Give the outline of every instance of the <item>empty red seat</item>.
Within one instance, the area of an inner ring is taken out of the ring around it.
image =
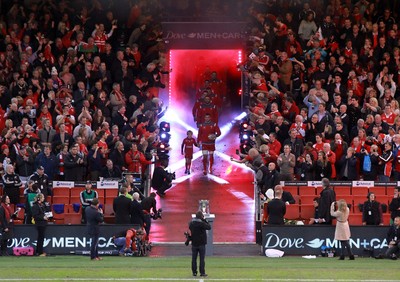
[[[316,189],[315,187],[303,186],[299,186],[299,195],[316,195]]]
[[[318,196],[316,195],[302,195],[304,196],[300,196],[300,201],[301,205],[308,205],[313,204],[313,200]]]
[[[333,188],[337,196],[340,195],[351,195],[351,186],[333,186]]]
[[[298,219],[300,219],[300,206],[297,204],[289,204],[291,205],[286,205],[286,210],[285,219],[293,220]]]
[[[349,224],[352,225],[362,225],[362,213],[350,213],[349,217],[348,221],[349,219]]]
[[[70,188],[60,187],[55,187],[57,188],[53,188],[53,196],[59,196],[70,197]]]
[[[369,191],[369,187],[352,187],[352,195],[362,195],[366,197]],[[374,188],[373,186],[372,188]]]
[[[301,219],[308,220],[311,218],[314,218],[315,214],[315,208],[313,204],[301,204],[300,209],[300,211]]]
[[[285,191],[290,192],[293,196],[298,195],[298,187],[296,186],[284,186],[283,189]]]

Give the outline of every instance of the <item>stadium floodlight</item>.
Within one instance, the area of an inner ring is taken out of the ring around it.
[[[160,131],[163,132],[170,132],[170,123],[165,121],[162,121],[160,124]]]

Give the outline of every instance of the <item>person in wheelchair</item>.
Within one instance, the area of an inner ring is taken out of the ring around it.
[[[122,231],[114,236],[113,237],[113,241],[116,246],[120,248],[119,255],[122,256],[126,254],[130,254],[136,256],[144,255],[145,250],[141,250],[144,248],[145,244],[146,232],[143,226],[136,230],[135,228],[131,228],[125,231]]]

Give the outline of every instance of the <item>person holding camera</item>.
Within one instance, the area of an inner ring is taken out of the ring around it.
[[[43,250],[43,246],[44,242],[46,228],[48,223],[48,221],[52,215],[49,211],[49,205],[46,205],[45,201],[45,197],[43,193],[38,193],[33,204],[32,208],[32,216],[38,233],[36,250],[36,254],[40,256],[46,256],[46,254]]]
[[[151,182],[151,185],[153,189],[157,190],[157,192],[156,192],[160,197],[164,197],[166,195],[165,191],[169,189],[172,185],[172,181],[175,177],[175,173],[169,173],[166,169],[167,165],[168,167],[168,160],[166,160],[162,159],[161,161],[160,159],[160,166],[156,167],[154,170]]]
[[[197,276],[197,257],[200,256],[200,263],[199,268],[201,277],[209,276],[205,272],[205,257],[207,240],[207,236],[206,231],[211,229],[211,225],[206,221],[202,212],[198,211],[194,219],[189,223],[189,227],[192,245],[192,270],[193,276]]]

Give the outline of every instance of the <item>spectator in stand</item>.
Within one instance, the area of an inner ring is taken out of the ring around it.
[[[100,176],[104,178],[120,179],[121,178],[122,174],[119,168],[118,167],[113,165],[113,161],[110,159],[109,158],[106,162],[106,166],[102,169]]]
[[[315,163],[315,180],[320,180],[324,178],[330,178],[332,173],[332,166],[331,164],[326,157],[326,155],[324,151],[320,151],[319,153],[318,151],[318,157]]]
[[[339,174],[338,177],[340,180],[350,180],[352,181],[358,179],[356,166],[357,164],[357,157],[355,156],[355,152],[354,148],[350,147],[349,149],[348,147],[346,154],[342,156],[338,163],[338,165],[341,169]]]
[[[291,153],[291,149],[290,145],[284,145],[283,153],[280,154],[277,160],[277,165],[279,166],[280,170],[280,180],[283,181],[292,181],[294,178],[294,168],[296,165],[296,159],[295,154]]]
[[[31,182],[39,188],[41,193],[44,194],[45,198],[47,198],[47,196],[52,196],[53,194],[52,188],[51,188],[47,174],[44,173],[44,167],[42,166],[38,166],[35,172],[28,178],[27,182]]]
[[[384,149],[383,153],[379,157],[379,166],[380,168],[378,174],[378,180],[382,182],[389,182],[392,171],[393,164],[393,160],[392,143],[388,142],[384,144]]]
[[[79,153],[79,146],[76,142],[71,148],[69,152],[66,156],[64,160],[65,176],[65,180],[70,181],[83,181],[86,177],[84,167],[86,166],[87,162],[87,158],[81,153]]]
[[[81,191],[80,194],[80,199],[82,207],[82,214],[81,223],[83,224],[87,222],[86,215],[86,208],[90,207],[91,204],[94,199],[98,199],[98,195],[97,191],[93,190],[92,189],[92,185],[91,181],[88,180],[85,185],[85,190]]]
[[[138,173],[143,173],[147,167],[147,165],[151,164],[152,162],[151,160],[147,160],[142,152],[138,150],[138,146],[136,143],[132,143],[131,149],[125,154],[125,162],[127,166],[129,172]]]
[[[19,188],[22,187],[22,183],[20,179],[19,175],[15,174],[13,165],[8,164],[5,168],[5,173],[2,177],[3,183],[3,194],[9,195],[10,199],[10,203],[15,205],[19,203]]]

